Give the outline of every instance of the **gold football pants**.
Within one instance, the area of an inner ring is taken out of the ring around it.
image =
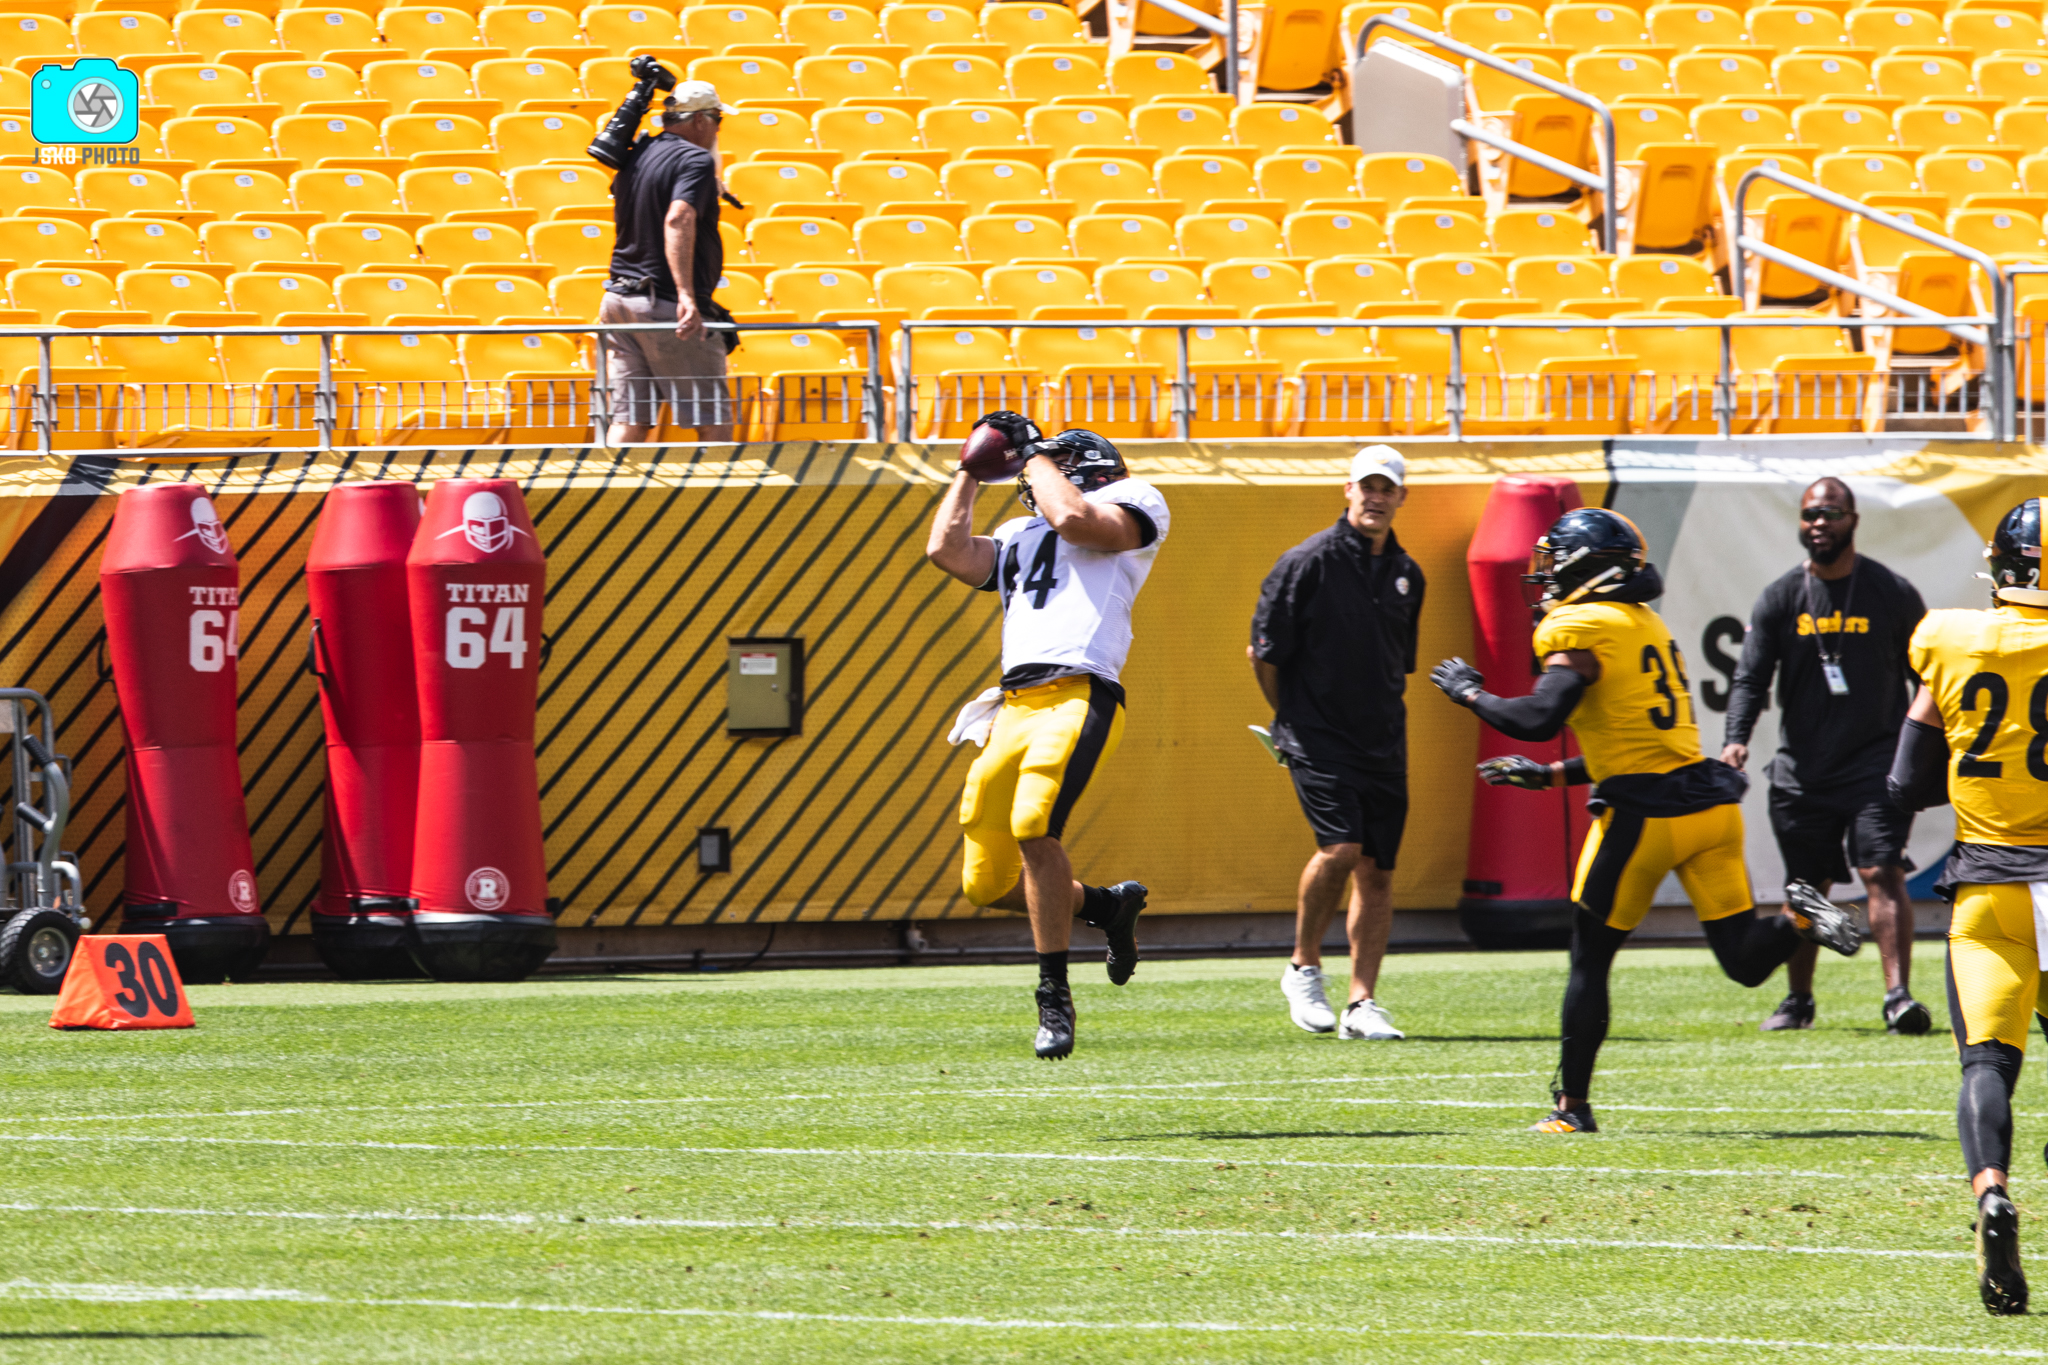
[[[1118,747],[1124,728],[1124,711],[1109,683],[1091,675],[1065,678],[1007,694],[985,747],[967,774],[959,815],[964,834],[963,893],[975,905],[989,905],[1016,886],[1023,867],[1020,841],[1061,835],[1069,814],[1097,769]]]

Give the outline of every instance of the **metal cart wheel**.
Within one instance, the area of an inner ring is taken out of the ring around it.
[[[17,912],[0,927],[0,981],[24,994],[56,994],[60,989],[81,931],[68,913],[43,907]]]

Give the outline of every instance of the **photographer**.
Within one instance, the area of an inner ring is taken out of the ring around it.
[[[598,321],[622,323],[673,322],[675,330],[620,333],[605,338],[614,418],[609,434],[612,444],[645,441],[665,398],[677,425],[695,428],[700,440],[717,443],[731,439],[724,378],[732,333],[707,331],[706,322],[731,322],[730,314],[712,298],[724,266],[719,226],[720,188],[715,151],[721,117],[729,111],[708,82],[675,80],[652,59],[639,58],[633,69],[642,82],[590,153],[619,170],[614,181],[615,247]],[[635,132],[656,84],[674,86],[664,103],[661,134],[618,146]]]

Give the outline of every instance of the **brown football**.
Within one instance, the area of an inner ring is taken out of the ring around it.
[[[1017,454],[1008,437],[994,425],[981,425],[972,430],[961,447],[960,467],[979,481],[985,483],[1014,479],[1022,470],[1026,460]]]

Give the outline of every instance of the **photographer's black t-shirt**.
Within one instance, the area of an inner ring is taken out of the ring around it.
[[[610,269],[613,279],[651,279],[656,297],[673,301],[679,297],[664,251],[664,223],[672,202],[688,201],[697,216],[697,234],[693,259],[692,296],[700,308],[712,298],[723,269],[723,250],[718,228],[720,204],[714,154],[675,134],[666,132],[654,138],[631,166],[614,180],[615,216],[615,245]]]

